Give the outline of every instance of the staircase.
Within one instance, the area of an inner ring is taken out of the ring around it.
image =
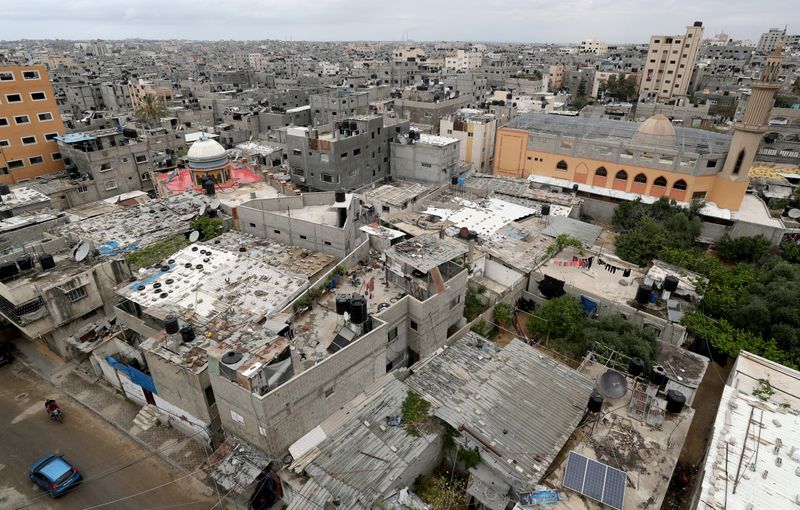
[[[141,410],[134,419],[132,422],[144,431],[148,430],[154,426],[156,426],[156,422],[160,420],[163,423],[162,415],[156,407],[150,404],[146,404]]]

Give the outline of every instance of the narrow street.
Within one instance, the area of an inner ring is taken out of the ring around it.
[[[0,369],[0,497],[0,509],[109,509],[151,510],[171,508],[194,510],[219,509],[217,495],[192,478],[177,470],[41,378],[26,368],[18,361]],[[32,462],[47,453],[59,453],[80,469],[85,481],[73,492],[53,500],[28,478],[28,469]],[[51,421],[45,412],[43,403],[48,398],[54,398],[64,410],[64,423],[60,425]]]

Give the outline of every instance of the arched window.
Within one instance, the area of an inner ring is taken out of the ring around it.
[[[641,173],[640,173],[635,176],[634,181],[636,183],[641,183],[646,184],[647,182],[647,178],[645,174]]]
[[[654,180],[653,186],[663,187],[667,187],[667,180],[662,176],[659,177]]]
[[[673,189],[678,190],[686,190],[687,188],[687,184],[685,180],[681,179],[677,181],[673,184]]]
[[[598,168],[597,169],[595,173],[596,176],[606,177],[607,175],[607,170],[603,167],[602,166]]]
[[[627,172],[625,170],[621,170],[616,173],[615,178],[617,180],[627,180],[628,178]]]
[[[557,163],[556,168],[559,170],[566,170],[569,168],[568,167],[567,163],[563,160],[562,160]]]
[[[732,173],[735,175],[738,175],[741,169],[742,164],[745,156],[745,151],[741,150],[738,156]]]

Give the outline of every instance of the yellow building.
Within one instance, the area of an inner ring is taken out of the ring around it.
[[[12,184],[29,181],[41,175],[64,171],[64,164],[54,137],[64,133],[64,128],[45,65],[35,66],[0,66],[0,184]]]
[[[539,182],[578,188],[588,193],[625,199],[637,196],[668,197],[684,202],[702,198],[724,209],[739,210],[748,186],[748,170],[752,165],[761,138],[766,129],[775,94],[780,87],[777,78],[780,67],[780,49],[767,59],[759,80],[751,84],[752,92],[742,119],[734,124],[733,136],[697,129],[676,127],[663,115],[655,115],[641,124],[603,119],[534,114],[519,116],[498,131],[495,148],[494,175],[533,179]]]

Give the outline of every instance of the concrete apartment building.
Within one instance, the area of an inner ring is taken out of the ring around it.
[[[445,58],[445,63],[444,67],[447,69],[463,72],[479,68],[482,62],[482,53],[474,49],[464,50],[459,49],[453,52],[448,53]]]
[[[763,54],[770,54],[776,47],[785,45],[787,37],[787,29],[772,28],[768,31],[761,34],[755,50]]]
[[[371,182],[384,179],[390,172],[390,143],[398,134],[408,132],[408,123],[387,118],[380,115],[362,115],[345,117],[340,121],[316,128],[288,127],[286,140],[292,181],[302,188],[311,190],[332,191],[357,189]]]
[[[454,113],[461,108],[467,107],[474,101],[470,95],[459,95],[451,99],[442,97],[437,100],[431,95],[415,93],[401,99],[396,99],[393,108],[397,118],[404,119],[414,125],[429,129],[432,134],[440,135],[439,128],[441,119]]]
[[[11,184],[30,181],[38,176],[63,171],[65,165],[54,137],[64,133],[64,128],[61,116],[45,66],[0,66],[0,184]]]
[[[367,114],[369,110],[369,97],[367,92],[354,92],[348,89],[338,89],[333,91],[319,94],[312,94],[309,98],[309,103],[311,107],[311,117],[314,125],[320,125],[342,120],[350,116]]]
[[[481,110],[467,109],[461,109],[454,114],[442,119],[439,128],[440,136],[454,137],[460,141],[459,154],[459,161],[465,165],[469,165],[476,171],[482,173],[491,173],[497,125],[497,117],[493,114],[485,114]]]
[[[608,52],[608,45],[606,42],[590,38],[581,42],[579,46],[579,53],[586,53],[598,55],[606,55]]]
[[[128,86],[131,98],[131,103],[133,108],[138,108],[146,95],[150,95],[167,103],[172,100],[172,88],[164,85],[158,85],[153,82],[142,79],[138,79],[138,81],[134,82],[129,81]]]
[[[436,184],[442,184],[457,176],[460,169],[459,163],[459,146],[461,142],[455,138],[424,134],[414,132],[390,144],[391,154],[390,161],[393,178],[397,178]],[[413,138],[419,135],[419,139]]]
[[[397,63],[404,62],[424,62],[426,59],[426,53],[424,48],[413,46],[407,46],[403,47],[395,48],[392,53],[392,60]]]
[[[640,84],[639,95],[655,99],[669,99],[675,96],[683,96],[687,94],[688,88],[697,58],[703,34],[702,22],[698,21],[688,27],[683,35],[657,35],[651,36]]]

